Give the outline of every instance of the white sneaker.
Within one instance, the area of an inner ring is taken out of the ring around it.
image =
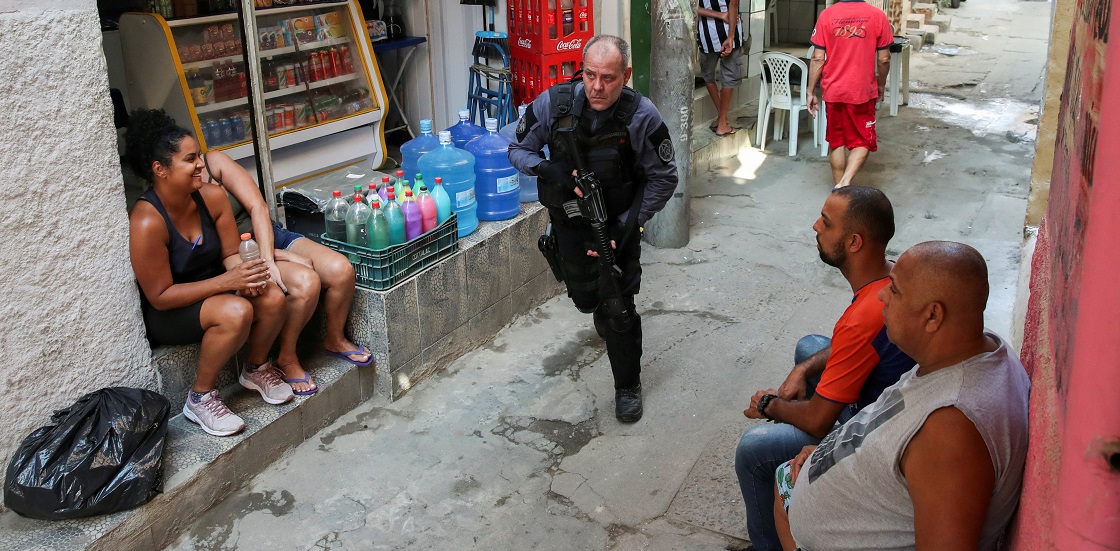
[[[217,390],[212,390],[203,396],[202,400],[197,403],[192,403],[189,390],[186,403],[183,408],[183,414],[189,420],[199,425],[207,433],[216,436],[229,436],[242,431],[246,426],[242,418],[232,413],[225,404]]]
[[[248,389],[257,391],[267,403],[276,405],[285,403],[292,400],[295,396],[291,386],[283,381],[279,372],[273,365],[271,360],[259,366],[254,372],[248,372],[243,368],[239,376],[239,381],[242,386]]]

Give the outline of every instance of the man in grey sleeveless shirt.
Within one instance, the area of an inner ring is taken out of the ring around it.
[[[774,511],[785,549],[994,549],[1013,513],[1019,497],[1027,448],[1029,380],[1015,353],[1004,340],[983,328],[983,314],[988,296],[987,268],[983,258],[974,248],[954,242],[925,242],[906,251],[891,272],[891,284],[880,292],[888,336],[898,347],[917,361],[919,365],[882,393],[878,400],[828,435],[818,447],[807,447],[796,459],[778,469],[779,494],[785,482],[794,484],[788,503],[779,498]]]

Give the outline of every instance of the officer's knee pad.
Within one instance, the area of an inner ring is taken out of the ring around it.
[[[594,291],[569,291],[569,295],[576,307],[581,313],[588,314],[594,313],[600,304],[598,293]]]

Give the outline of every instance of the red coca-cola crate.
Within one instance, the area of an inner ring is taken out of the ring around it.
[[[532,102],[539,94],[554,84],[568,81],[580,68],[582,60],[582,51],[579,50],[549,55],[543,55],[526,52],[522,50],[514,50],[511,59],[511,70],[513,77],[513,87],[515,103],[519,105]]]
[[[594,36],[593,7],[593,0],[508,0],[508,27],[510,43],[512,52],[521,51],[547,55],[573,51],[581,51],[588,40]]]

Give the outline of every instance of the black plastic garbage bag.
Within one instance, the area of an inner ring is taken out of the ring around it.
[[[91,516],[125,510],[147,502],[162,490],[162,461],[167,432],[169,401],[157,393],[141,389],[117,387],[102,389],[83,396],[69,408],[56,411],[49,424],[38,429],[25,439],[13,456],[7,468],[4,487],[4,504],[21,515],[40,519],[57,520]]]

